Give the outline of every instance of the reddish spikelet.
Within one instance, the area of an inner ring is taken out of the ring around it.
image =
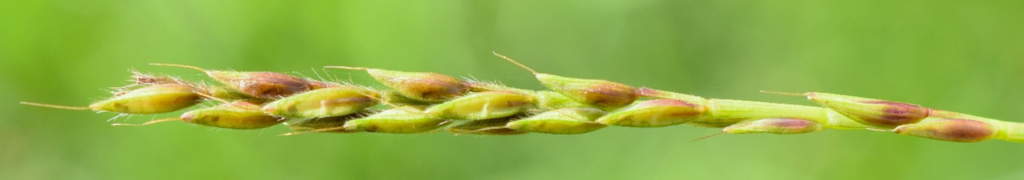
[[[900,125],[916,123],[929,116],[930,109],[917,105],[906,103],[882,100],[842,95],[823,93],[806,93],[808,98],[822,105],[835,110],[840,113],[856,121],[869,125],[888,128],[896,127]]]
[[[638,89],[624,84],[604,80],[571,78],[548,74],[540,73],[506,56],[493,52],[493,54],[519,66],[531,72],[544,85],[552,90],[560,93],[576,101],[608,110],[619,108],[630,104],[640,97]]]
[[[800,119],[788,118],[770,118],[768,119],[748,120],[727,127],[723,129],[723,132],[734,134],[759,133],[788,134],[799,134],[819,131],[825,129],[821,124],[813,121]]]
[[[271,72],[255,72],[233,71],[224,71],[208,70],[197,67],[184,65],[170,64],[152,63],[151,65],[167,66],[187,68],[202,71],[215,80],[233,89],[250,96],[263,99],[277,99],[279,98],[329,85],[281,73]]]
[[[234,72],[212,71],[208,73],[210,77],[230,87],[248,95],[259,98],[270,99],[276,99],[313,89],[313,87],[307,80],[300,78],[280,73],[270,72]]]
[[[895,128],[894,132],[898,134],[922,137],[939,140],[959,142],[977,142],[987,140],[996,136],[996,130],[994,126],[985,122],[961,119],[942,119],[938,120],[904,125]]]
[[[460,79],[445,75],[436,73],[422,72],[410,72],[394,71],[379,69],[360,67],[332,66],[328,66],[325,68],[334,68],[365,71],[375,79],[400,94],[414,100],[426,102],[441,102],[455,98],[463,95],[470,90],[468,83]]]

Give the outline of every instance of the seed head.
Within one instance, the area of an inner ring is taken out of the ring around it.
[[[833,94],[823,93],[806,93],[809,99],[834,110],[854,120],[864,124],[869,125],[886,128],[892,128],[900,125],[916,123],[929,116],[930,109],[918,105],[898,102]]]
[[[927,138],[946,141],[961,142],[977,142],[987,140],[995,137],[997,131],[993,125],[980,121],[960,119],[937,119],[933,121],[926,121],[913,124],[908,124],[897,127],[892,131],[898,134],[914,136]]]
[[[742,122],[729,126],[723,129],[723,132],[733,134],[762,133],[785,134],[799,134],[819,131],[824,129],[823,124],[808,120],[788,118],[771,118],[767,119],[762,119],[742,121]]]
[[[233,129],[258,129],[268,127],[282,123],[286,119],[266,114],[258,105],[243,101],[236,101],[229,104],[223,104],[218,106],[194,110],[181,115],[180,119],[185,122],[195,124],[214,127]]]
[[[271,114],[278,116],[302,118],[319,118],[326,117],[343,116],[358,112],[378,104],[376,100],[380,95],[374,92],[364,88],[351,86],[339,86],[339,87],[320,89],[305,92],[280,99],[269,103],[263,106],[263,110]]]
[[[598,119],[597,122],[605,124],[622,126],[637,127],[660,127],[685,123],[695,120],[706,110],[703,105],[681,100],[671,99],[656,99],[640,102],[610,113]]]
[[[527,132],[531,132],[551,134],[579,134],[591,132],[608,126],[603,124],[594,122],[594,120],[603,115],[604,111],[593,108],[566,108],[546,112],[521,119],[507,123],[506,128]]]

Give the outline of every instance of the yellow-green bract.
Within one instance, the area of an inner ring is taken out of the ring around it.
[[[227,104],[223,104],[218,106],[194,110],[181,115],[180,119],[185,122],[195,124],[214,127],[233,129],[258,129],[272,126],[284,122],[284,118],[276,117],[268,114],[263,111],[260,106],[244,101],[237,101]]]
[[[183,109],[194,105],[201,102],[202,98],[190,87],[176,84],[157,84],[133,90],[121,95],[109,99],[94,103],[89,106],[92,110],[114,112],[130,114],[155,114],[171,112]]]
[[[326,88],[309,91],[294,95],[271,102],[263,106],[263,110],[274,115],[287,117],[308,118],[316,118],[348,115],[376,105],[380,95],[373,91],[365,88],[352,86],[337,86],[339,87]]]
[[[594,120],[605,114],[602,110],[593,108],[565,108],[545,112],[507,123],[506,127],[510,129],[527,132],[531,132],[553,134],[579,134],[591,132],[607,126],[604,124],[594,122]]]
[[[786,118],[771,118],[767,119],[747,120],[727,127],[723,129],[723,132],[734,134],[759,133],[788,134],[797,134],[814,132],[822,130],[824,128],[821,124],[814,121],[800,119]]]
[[[74,107],[55,105],[27,102],[20,102],[21,104],[34,106],[73,110],[90,110],[102,112],[114,112],[128,114],[155,114],[171,112],[183,109],[194,105],[202,101],[201,96],[194,91],[193,88],[184,85],[174,84],[155,84],[140,88],[117,94],[115,97],[93,103],[86,107]]]
[[[637,127],[660,127],[685,123],[698,119],[705,110],[705,105],[676,99],[656,99],[652,100],[642,101],[624,108],[612,112],[598,119],[597,122],[605,124],[622,126]]]
[[[433,117],[445,119],[472,120],[478,120],[505,117],[513,115],[522,112],[527,109],[533,107],[536,101],[535,97],[530,95],[516,92],[506,91],[488,91],[484,92],[473,93],[430,107],[424,111],[425,114]]]
[[[508,116],[510,117],[505,117],[481,120],[465,122],[457,125],[451,126],[445,129],[445,131],[458,135],[463,134],[492,135],[515,135],[524,134],[528,132],[512,129],[507,127],[508,123],[517,119],[521,117],[515,116]]]
[[[289,122],[283,123],[291,129],[295,131],[310,131],[325,132],[344,133],[357,132],[353,131],[346,130],[342,128],[347,121],[363,117],[370,112],[361,112],[343,116],[330,117],[320,118],[315,118],[296,120]]]
[[[402,134],[427,132],[438,128],[446,124],[447,120],[428,116],[405,108],[412,108],[410,107],[399,107],[380,112],[366,117],[351,120],[345,123],[344,128],[350,131],[360,131],[384,133],[393,133]]]

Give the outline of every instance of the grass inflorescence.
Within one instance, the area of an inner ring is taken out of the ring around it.
[[[508,57],[495,53],[499,57],[527,70],[549,90],[532,90],[510,87],[497,83],[461,79],[441,74],[425,72],[407,72],[360,67],[332,66],[326,67],[364,71],[386,87],[381,89],[346,83],[321,81],[272,72],[223,71],[176,64],[152,64],[159,66],[181,67],[201,71],[220,84],[199,83],[172,76],[146,74],[132,71],[132,84],[117,88],[113,97],[82,107],[76,107],[27,102],[21,104],[42,107],[128,114],[157,114],[172,113],[208,101],[220,105],[190,110],[175,118],[161,119],[139,124],[114,123],[115,126],[136,126],[175,121],[227,129],[260,129],[281,124],[288,126],[294,131],[283,135],[314,133],[353,133],[362,132],[407,134],[440,132],[444,131],[456,134],[509,135],[532,133],[557,134],[580,134],[592,132],[610,126],[650,128],[685,124],[720,129],[726,134],[770,133],[775,134],[797,134],[817,132],[827,129],[880,131],[953,142],[976,142],[993,139],[1024,143],[1024,124],[990,119],[906,103],[843,95],[816,92],[802,93],[774,93],[803,96],[821,105],[820,107],[738,100],[714,99],[656,89],[637,87],[605,80],[576,78],[540,73]]]

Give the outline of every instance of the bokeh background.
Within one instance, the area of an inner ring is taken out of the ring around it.
[[[614,127],[579,136],[531,135],[496,137],[447,135],[319,134],[276,138],[286,127],[249,131],[222,130],[179,123],[169,123],[143,127],[109,127],[112,114],[37,108],[18,105],[23,100],[80,106],[110,95],[103,88],[124,85],[131,69],[203,79],[197,71],[145,65],[152,62],[188,64],[208,68],[289,72],[315,78],[313,71],[376,86],[365,73],[319,68],[326,65],[362,66],[407,71],[429,71],[496,81],[523,88],[541,88],[528,72],[490,55],[492,50],[508,55],[543,72],[574,77],[602,79],[711,97],[813,105],[802,98],[758,93],[762,90],[797,92],[821,91],[901,101],[1023,123],[1024,107],[1024,1],[886,0],[844,1],[791,0],[513,0],[351,1],[139,0],[6,0],[0,2],[0,112],[0,179],[303,179],[324,178],[361,179],[630,179],[1024,179],[1024,144],[995,141],[968,144],[944,142],[877,132],[832,130],[802,135],[723,135],[695,142],[689,140],[715,133],[715,129],[681,126],[645,129]],[[121,118],[112,122],[141,122],[170,115]]]

